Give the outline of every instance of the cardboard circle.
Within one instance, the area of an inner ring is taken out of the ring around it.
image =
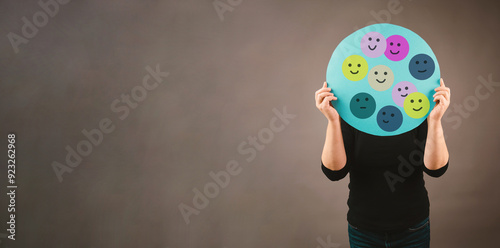
[[[432,101],[435,88],[439,86],[440,70],[437,59],[431,48],[422,38],[412,31],[403,27],[391,24],[375,24],[363,28],[356,31],[341,41],[334,51],[329,62],[326,75],[328,86],[339,100],[331,102],[343,119],[353,127],[366,133],[379,136],[390,136],[405,133],[415,128],[425,120],[436,103]],[[426,104],[421,107],[427,112],[418,112],[420,98]],[[405,99],[411,94],[414,101],[408,100],[405,104]]]

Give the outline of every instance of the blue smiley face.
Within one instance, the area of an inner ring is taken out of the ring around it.
[[[375,100],[370,94],[362,92],[357,94],[351,99],[350,104],[350,109],[353,115],[361,119],[365,119],[369,117],[375,112],[376,104]]]
[[[412,76],[417,79],[422,80],[428,79],[428,78],[432,76],[435,70],[435,64],[432,58],[426,54],[417,54],[410,60],[409,65],[409,70]]]
[[[390,132],[397,130],[402,124],[403,120],[403,116],[401,112],[398,108],[389,105],[384,107],[380,109],[377,115],[377,122],[380,128],[385,131]]]

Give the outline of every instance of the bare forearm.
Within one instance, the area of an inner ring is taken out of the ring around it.
[[[341,129],[340,120],[336,120],[334,121],[329,121],[327,128],[325,142],[322,154],[322,161],[325,166],[329,169],[334,170],[340,170],[345,166],[347,159],[345,151]]]
[[[438,169],[444,166],[448,162],[449,156],[447,147],[444,136],[441,120],[436,121],[432,121],[428,120],[428,130],[426,143],[424,155],[424,162],[425,166],[429,169],[434,170]]]

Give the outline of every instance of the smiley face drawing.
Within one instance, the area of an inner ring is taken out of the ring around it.
[[[435,66],[434,62],[432,58],[426,54],[417,54],[410,60],[409,65],[409,70],[412,76],[417,79],[422,80],[428,79],[428,78],[432,76],[435,70]]]
[[[361,56],[357,55],[351,55],[345,59],[342,65],[342,71],[345,77],[349,80],[354,81],[358,81],[364,78],[366,75],[368,71],[368,64],[366,60]]]
[[[371,58],[375,58],[381,56],[385,52],[387,44],[386,41],[385,37],[381,34],[377,32],[370,32],[368,33],[362,37],[361,42],[361,49],[364,54],[365,55]]]
[[[398,108],[394,106],[389,105],[380,109],[377,115],[377,123],[381,129],[385,131],[390,132],[397,130],[402,124],[403,120],[403,116],[401,112]]]
[[[351,99],[350,104],[350,109],[353,115],[360,119],[365,119],[371,116],[374,112],[376,107],[376,103],[375,100],[370,94],[362,92],[357,94]]]
[[[373,67],[368,74],[367,78],[369,83],[372,88],[378,91],[384,91],[388,89],[392,86],[394,79],[394,75],[391,69],[388,67],[384,65],[378,65],[374,67]]]
[[[417,92],[417,89],[415,85],[410,82],[406,81],[402,81],[402,82],[397,83],[394,87],[392,91],[392,97],[394,101],[398,106],[403,107],[404,105],[404,101],[407,96],[412,93]]]
[[[387,45],[386,49],[384,54],[385,54],[388,59],[392,61],[399,61],[405,58],[407,55],[409,51],[409,46],[408,42],[403,36],[397,35],[393,35],[389,37],[388,37],[386,41]]]
[[[411,117],[411,118],[418,119],[424,117],[428,112],[430,107],[430,103],[427,97],[422,93],[418,92],[414,92],[414,93],[409,94],[404,101],[404,109],[407,115]]]

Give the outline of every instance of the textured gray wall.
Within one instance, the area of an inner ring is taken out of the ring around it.
[[[500,4],[496,1],[419,1],[401,0],[399,6],[388,6],[389,0],[361,1],[220,0],[229,10],[219,16],[211,0],[157,1],[72,1],[59,7],[45,24],[37,1],[0,1],[0,55],[0,132],[5,145],[7,133],[15,131],[17,138],[16,242],[7,241],[6,157],[2,159],[0,215],[0,247],[348,247],[346,213],[348,178],[333,184],[321,173],[319,162],[327,121],[314,106],[314,91],[321,87],[332,51],[341,40],[356,29],[375,22],[386,21],[412,29],[428,42],[438,57],[443,78],[452,91],[452,101],[444,126],[451,157],[450,168],[442,178],[425,178],[431,201],[431,233],[433,247],[497,247],[500,228],[499,197],[500,99],[499,44]],[[85,156],[58,179],[52,165],[56,162],[66,165],[67,147],[89,144],[82,131],[98,128],[102,120],[111,122],[101,141]],[[162,72],[170,72],[156,88],[144,92],[141,86],[149,65],[154,71],[157,64]],[[213,199],[196,198],[199,210],[193,209],[187,225],[178,207],[193,207],[194,188],[203,191],[206,186]],[[232,174],[226,187],[216,189],[210,173],[225,170],[228,163]],[[32,38],[23,36],[23,16],[32,21],[35,14],[40,26]],[[476,90],[482,84],[478,76],[497,83],[478,92],[488,96],[478,100]],[[267,143],[257,149],[248,144],[248,137],[260,135]],[[8,37],[10,32],[26,38],[25,43],[17,44],[17,54]],[[274,112],[284,110],[295,116],[284,126]],[[137,105],[122,103],[122,94],[132,94],[141,100]],[[320,245],[330,240],[330,246]]]

